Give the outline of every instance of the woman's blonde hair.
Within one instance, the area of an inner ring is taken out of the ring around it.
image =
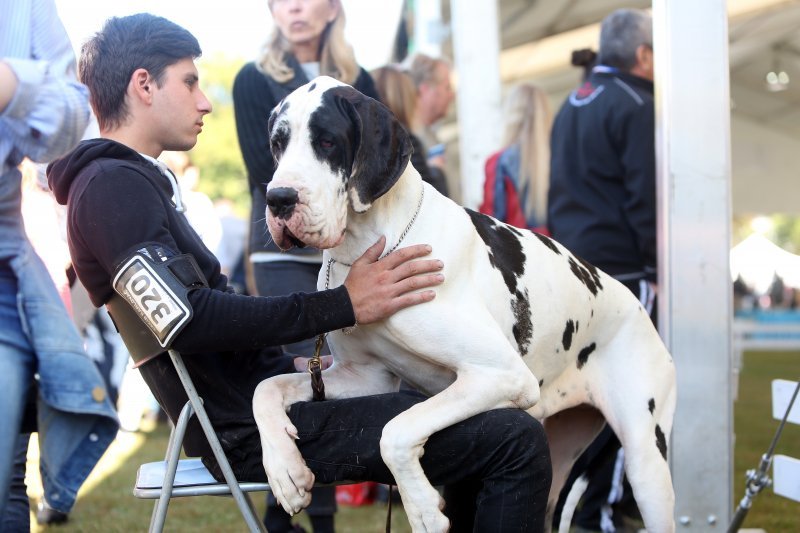
[[[327,25],[320,38],[320,49],[318,55],[320,66],[320,75],[330,76],[343,82],[352,85],[359,75],[359,69],[352,46],[345,39],[345,30],[346,18],[341,0],[328,0],[332,3],[338,4],[338,14],[334,21]],[[287,82],[295,76],[295,71],[286,64],[286,54],[291,53],[291,46],[287,39],[283,36],[279,28],[275,24],[272,34],[262,48],[260,57],[257,64],[261,70],[280,83]],[[274,0],[269,0],[270,11]]]
[[[417,99],[417,92],[412,78],[395,65],[387,65],[376,69],[371,72],[381,102],[386,105],[399,121],[407,130],[411,130]]]
[[[547,96],[542,89],[531,83],[524,82],[512,88],[506,97],[504,105],[505,128],[503,139],[503,146],[518,144],[520,151],[519,183],[520,194],[524,194],[525,216],[529,221],[534,213],[538,225],[546,223],[547,207],[547,197],[549,186],[550,148],[550,132],[552,121],[552,113]]]

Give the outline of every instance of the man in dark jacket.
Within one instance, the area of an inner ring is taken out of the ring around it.
[[[619,280],[636,294],[655,322],[656,241],[655,169],[652,24],[650,16],[643,11],[623,9],[614,12],[603,21],[601,28],[598,64],[580,87],[572,92],[562,106],[553,124],[551,142],[551,167],[548,203],[548,225],[553,237],[581,257]],[[614,531],[620,529],[622,519],[616,510],[625,502],[631,503],[629,487],[622,482],[621,469],[623,455],[612,431],[607,427],[577,463],[572,478],[584,473],[590,478],[589,486],[575,517],[575,525],[591,531]]]
[[[217,261],[188,223],[174,176],[156,159],[163,150],[188,150],[195,144],[211,105],[200,89],[194,59],[200,55],[199,43],[188,31],[160,17],[144,14],[112,19],[82,48],[80,78],[90,89],[92,106],[100,124],[101,138],[81,143],[76,150],[51,165],[47,176],[59,202],[68,205],[69,246],[75,270],[96,306],[107,305],[119,326],[126,314],[143,326],[133,331],[119,328],[153,394],[174,422],[187,398],[164,349],[170,347],[180,351],[238,480],[265,481],[260,441],[250,405],[256,385],[265,378],[297,369],[295,361],[276,346],[339,328],[380,321],[402,308],[432,300],[432,287],[442,282],[439,261],[419,259],[431,251],[427,245],[409,246],[379,259],[386,242],[383,237],[355,262],[344,285],[336,289],[278,297],[255,297],[236,294],[230,289]],[[434,484],[452,485],[462,499],[448,509],[453,523],[475,523],[476,530],[497,531],[525,524],[524,531],[541,530],[550,477],[549,456],[541,425],[523,411],[508,409],[485,413],[435,434],[426,445],[423,466]],[[368,480],[391,483],[391,475],[380,457],[379,440],[385,422],[422,399],[409,394],[398,393],[343,400],[297,403],[288,412],[299,432],[298,446],[319,482]],[[184,446],[187,455],[200,457],[218,480],[221,473],[198,426],[190,426]],[[162,306],[141,296],[157,285],[170,288],[170,305]]]

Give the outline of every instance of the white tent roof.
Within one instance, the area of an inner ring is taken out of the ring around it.
[[[734,280],[740,275],[745,283],[754,289],[757,294],[766,293],[776,273],[782,278],[787,286],[800,287],[800,256],[791,253],[779,247],[760,234],[753,234],[734,247],[730,252],[731,275]]]

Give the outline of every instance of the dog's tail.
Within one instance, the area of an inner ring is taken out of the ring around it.
[[[574,512],[583,494],[586,490],[589,482],[587,475],[583,474],[576,480],[571,487],[562,509],[559,526],[558,533],[567,533],[569,532]]]

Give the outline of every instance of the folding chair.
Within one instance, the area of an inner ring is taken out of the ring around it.
[[[141,465],[137,473],[136,483],[133,492],[136,497],[146,499],[157,499],[150,522],[149,533],[160,533],[163,529],[170,499],[174,497],[209,495],[232,495],[251,532],[267,532],[262,523],[258,518],[248,492],[269,490],[269,484],[251,482],[239,483],[236,479],[197,392],[179,353],[174,350],[169,350],[169,355],[187,394],[189,400],[183,408],[169,438],[165,460]],[[222,483],[217,482],[199,459],[189,459],[179,460],[182,444],[188,423],[193,413],[197,417],[223,474],[226,482]]]

